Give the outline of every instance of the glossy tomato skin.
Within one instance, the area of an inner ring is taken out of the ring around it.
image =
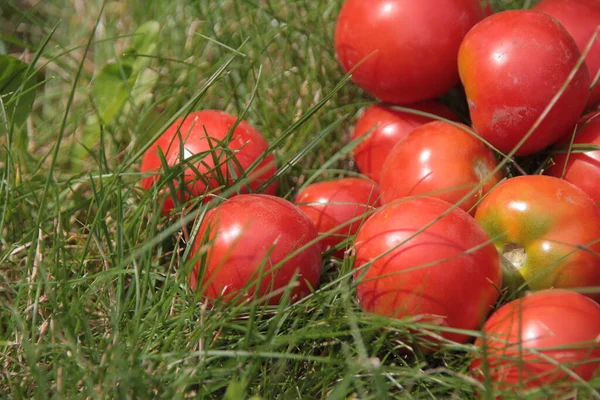
[[[356,257],[355,262],[358,301],[365,311],[394,318],[422,315],[424,319],[448,327],[463,329],[478,329],[497,300],[502,282],[502,273],[498,255],[489,238],[470,215],[460,209],[455,209],[422,232],[416,233],[449,210],[452,204],[435,198],[423,197],[387,206],[383,206],[362,225],[355,240]],[[467,335],[442,331],[444,338],[463,343],[470,339]]]
[[[154,174],[143,179],[142,186],[148,190],[161,178],[155,173],[163,171],[160,154],[161,151],[167,163],[171,167],[181,163],[182,145],[183,141],[183,154],[186,160],[190,157],[195,157],[191,163],[193,167],[185,167],[183,179],[186,184],[185,188],[179,188],[179,180],[174,179],[173,183],[177,189],[177,196],[180,202],[184,202],[192,198],[220,191],[219,170],[223,177],[227,177],[230,185],[242,172],[232,159],[233,155],[229,151],[215,150],[215,157],[209,153],[212,148],[223,148],[222,143],[237,120],[236,116],[217,110],[204,110],[191,113],[173,123],[145,153],[141,162],[141,173],[155,172]],[[227,146],[230,151],[235,152],[235,158],[244,171],[266,151],[269,145],[261,133],[245,121],[241,121],[235,129]],[[250,175],[251,181],[248,186],[254,191],[276,173],[277,167],[274,155],[270,153]],[[172,193],[167,188],[163,205],[163,213],[168,215],[175,206]],[[278,189],[276,181],[266,189],[265,193],[274,195]],[[238,192],[248,193],[245,184]],[[234,166],[234,171],[230,171],[230,166]],[[212,198],[208,195],[206,200]],[[197,172],[203,175],[198,176]]]
[[[600,210],[588,195],[576,186],[564,180],[550,176],[530,175],[510,178],[491,190],[478,207],[475,218],[493,240],[499,252],[511,260],[532,291],[553,288],[596,287],[600,285]],[[589,293],[589,297],[600,301],[600,293]]]
[[[497,13],[488,17],[475,26],[466,36],[460,47],[458,59],[459,71],[466,94],[473,126],[481,136],[502,152],[508,153],[522,140],[562,86],[578,62],[580,53],[574,40],[556,19],[544,13],[527,10],[511,10]],[[516,155],[529,155],[539,151],[554,143],[571,128],[575,125],[586,105],[590,78],[585,63],[577,71],[574,77],[558,101],[540,125],[518,150]]]
[[[591,151],[581,152],[561,153],[553,156],[553,164],[546,170],[546,174],[552,176],[564,179],[574,184],[583,190],[600,206],[600,151]],[[581,124],[582,128],[578,131],[573,141],[574,144],[590,145],[600,146],[600,118],[596,117],[587,123]],[[569,143],[563,148],[568,151]]]
[[[534,10],[546,13],[557,19],[567,30],[575,40],[581,52],[583,53],[591,39],[596,29],[600,24],[600,2],[597,0],[543,0],[534,7]],[[600,41],[597,37],[586,57],[586,62],[592,83],[600,68]],[[595,87],[591,90],[587,104],[588,108],[600,103],[600,85],[595,85]]]
[[[368,179],[358,178],[344,178],[315,183],[308,186],[299,193],[295,200],[296,206],[307,215],[315,225],[320,234],[325,238],[320,241],[325,250],[334,247],[351,236],[355,235],[363,221],[369,217],[373,211],[380,206],[380,199],[379,187],[376,183]],[[340,249],[334,254],[338,257],[343,258],[345,249]]]
[[[316,242],[317,230],[308,217],[289,201],[274,196],[262,194],[242,194],[231,198],[208,212],[202,222],[192,249],[192,255],[200,256],[206,251],[205,262],[200,258],[189,277],[190,288],[201,290],[208,300],[212,301],[222,296],[222,300],[239,302],[261,298],[279,290],[279,293],[267,299],[269,304],[277,304],[283,295],[282,290],[286,288],[295,274],[300,274],[298,285],[292,291],[292,298],[297,299],[310,293],[311,288],[318,288],[321,271],[321,246]],[[259,291],[257,285],[261,275]],[[288,259],[292,253],[297,254]]]
[[[483,184],[474,195],[461,203],[460,208],[474,215],[477,202],[503,178],[501,170],[487,178],[497,166],[496,160],[489,148],[473,135],[466,132],[469,128],[464,125],[458,127],[443,121],[433,121],[425,124],[415,129],[405,138],[395,145],[383,167],[380,182],[383,205],[405,197],[422,195],[439,198],[454,204],[458,202],[478,185]]]
[[[458,48],[464,36],[472,26],[483,18],[483,10],[478,0],[418,0],[346,0],[341,9],[335,29],[335,49],[339,61],[346,73],[365,60],[352,74],[353,81],[367,92],[383,101],[395,104],[410,104],[438,97],[459,83],[456,63]]]
[[[359,170],[378,184],[383,165],[387,157],[396,143],[405,137],[417,127],[434,120],[425,116],[399,111],[380,105],[373,105],[364,110],[357,122],[352,133],[353,140],[367,134],[367,138],[363,139],[353,150],[353,156]],[[458,117],[449,109],[437,101],[432,100],[411,105],[407,107],[416,110],[436,115],[454,121],[458,121]]]
[[[574,372],[583,380],[590,380],[600,366],[600,346],[597,341],[600,330],[600,305],[579,293],[560,289],[547,289],[507,303],[490,316],[482,328],[482,337],[477,338],[474,344],[482,350],[474,358],[470,366],[471,371],[478,379],[483,380],[485,371],[494,388],[508,391],[514,395],[516,390],[528,390],[545,387],[555,395],[559,394],[559,389],[549,386],[563,382],[568,390],[568,383],[574,379],[564,369]],[[561,367],[552,364],[548,359],[560,363]]]

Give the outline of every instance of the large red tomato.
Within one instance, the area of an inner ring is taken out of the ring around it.
[[[230,131],[238,118],[225,112],[213,110],[204,110],[192,113],[179,119],[164,132],[161,136],[145,153],[141,162],[141,172],[145,173],[152,172],[157,173],[163,171],[160,151],[169,167],[183,164],[183,180],[186,186],[180,187],[177,177],[173,179],[178,201],[184,202],[191,198],[207,195],[206,200],[210,199],[209,194],[218,193],[222,184],[231,184],[267,150],[269,144],[262,135],[246,121],[241,121],[236,127],[227,144],[225,142]],[[270,153],[250,175],[251,180],[248,185],[254,191],[275,174],[277,167],[274,155]],[[175,195],[165,188],[167,192],[162,211],[167,215],[175,206],[173,199]],[[149,190],[161,177],[155,174],[142,180],[142,186]],[[275,194],[277,187],[276,181],[266,189],[264,193]],[[249,192],[245,184],[238,192],[243,193]],[[224,150],[225,144],[228,150]]]
[[[600,26],[600,1],[596,0],[543,0],[532,9],[549,14],[556,18],[567,30],[575,40],[579,48],[582,53],[587,46],[593,35],[595,30]],[[586,57],[586,62],[592,82],[600,69],[600,38],[597,37]],[[600,85],[596,84],[590,94],[587,105],[590,107],[596,104],[600,101]]]
[[[356,258],[355,262],[358,300],[365,311],[380,315],[398,318],[417,315],[446,327],[475,330],[479,329],[498,297],[502,281],[502,273],[499,257],[489,238],[470,215],[458,208],[441,217],[451,207],[450,203],[434,198],[422,197],[382,207],[362,225],[355,239]],[[460,342],[467,342],[469,335],[445,331],[441,334],[448,339]],[[436,220],[434,224],[419,232],[423,228]]]
[[[338,58],[345,71],[349,71],[365,60],[352,74],[353,81],[369,93],[383,101],[398,104],[409,104],[438,97],[459,83],[456,61],[458,49],[462,39],[472,26],[485,17],[479,0],[346,0],[341,9],[335,29],[335,47]]]
[[[600,151],[568,152],[569,145],[567,145],[562,148],[564,152],[556,155],[553,158],[554,163],[547,169],[546,173],[552,176],[563,178],[584,190],[596,203],[600,205]],[[600,146],[600,118],[596,117],[586,123],[582,123],[582,127],[577,133],[574,139],[573,143],[577,145],[591,145]]]
[[[415,129],[405,138],[395,145],[383,167],[380,182],[383,205],[407,196],[424,195],[439,198],[454,204],[458,202],[478,185],[483,184],[471,197],[461,203],[460,207],[466,211],[474,214],[476,204],[484,194],[501,181],[503,174],[499,171],[490,177],[487,176],[498,166],[496,160],[490,149],[475,137],[464,131],[470,129],[462,124],[463,129],[443,121],[433,121],[425,124]]]
[[[569,182],[553,177],[537,175],[510,178],[491,190],[479,205],[475,217],[494,242],[498,250],[518,271],[532,290],[552,288],[593,287],[600,286],[600,209],[586,193]],[[600,292],[587,294],[595,300],[600,300]]]
[[[266,296],[269,304],[279,303],[285,289],[295,275],[299,274],[298,284],[292,291],[292,298],[298,298],[309,294],[311,288],[317,288],[321,272],[321,246],[316,242],[318,233],[314,225],[307,216],[289,201],[271,195],[259,194],[243,194],[231,198],[208,212],[202,222],[191,252],[192,256],[198,259],[192,272],[189,276],[189,283],[192,289],[199,288],[210,301],[222,297],[223,301],[257,300]]]
[[[320,234],[324,236],[321,242],[325,250],[336,246],[356,233],[363,220],[369,217],[371,212],[380,206],[378,185],[371,180],[359,178],[344,178],[311,184],[301,191],[297,196],[295,200],[296,205],[312,220]],[[345,249],[340,249],[334,254],[339,257],[343,257]]]
[[[526,10],[514,10],[493,14],[475,26],[465,37],[461,45],[458,58],[460,76],[465,89],[473,125],[477,132],[503,153],[510,152],[526,134],[564,84],[581,55],[574,40],[556,19],[544,13]],[[555,142],[577,122],[586,105],[590,80],[586,66],[582,65],[556,104],[540,125],[519,149],[516,155],[529,155],[545,148]]]
[[[582,380],[590,380],[600,366],[600,347],[598,340],[600,333],[600,306],[588,298],[578,293],[565,290],[551,289],[531,294],[504,305],[487,320],[482,330],[483,335],[476,340],[475,344],[480,350],[471,363],[471,370],[478,379],[489,378],[494,388],[507,391],[507,393],[523,395],[525,391],[543,387],[554,395],[559,395],[559,388],[553,385],[561,385],[563,389],[569,389],[574,379],[567,371],[577,374]]]
[[[352,140],[366,134],[367,138],[363,139],[353,150],[353,156],[359,170],[376,182],[379,182],[381,170],[387,157],[396,143],[402,139],[418,126],[433,121],[428,117],[395,110],[381,105],[374,105],[367,108],[357,121],[352,134]],[[412,109],[429,113],[454,121],[458,121],[457,116],[449,109],[437,101],[428,101],[408,106]]]

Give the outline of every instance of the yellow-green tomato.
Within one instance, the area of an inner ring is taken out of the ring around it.
[[[554,177],[534,175],[510,178],[491,190],[478,207],[475,218],[491,238],[499,252],[516,268],[531,290],[539,290],[549,288],[591,288],[585,294],[597,301],[600,301],[600,209],[586,193],[571,183]],[[592,287],[598,288],[595,292]]]

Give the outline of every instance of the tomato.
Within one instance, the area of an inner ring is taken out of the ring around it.
[[[180,187],[178,178],[173,180],[179,202],[184,202],[192,198],[206,196],[206,200],[211,199],[210,194],[218,193],[225,177],[230,185],[268,149],[268,143],[258,130],[245,121],[241,121],[235,128],[227,145],[227,151],[223,151],[224,141],[238,118],[225,112],[213,110],[204,110],[188,114],[174,122],[145,153],[141,160],[141,173],[156,173],[142,180],[142,186],[148,190],[159,181],[160,177],[157,173],[163,171],[160,153],[164,156],[167,165],[171,167],[184,163],[183,180],[186,186]],[[248,185],[254,191],[275,174],[277,167],[274,155],[270,153],[249,175],[251,180]],[[163,205],[163,213],[168,215],[175,206],[172,193],[167,189]],[[277,190],[276,181],[264,191],[268,194],[275,194]],[[238,192],[243,193],[249,192],[245,184]]]
[[[324,238],[321,242],[325,250],[336,246],[351,236],[355,235],[363,220],[370,216],[370,212],[380,206],[379,197],[379,186],[371,180],[359,178],[344,178],[311,184],[301,191],[297,196],[295,200],[296,205],[310,218]],[[344,249],[340,249],[334,254],[341,259],[344,255]]]
[[[588,287],[600,286],[600,209],[588,195],[573,184],[555,177],[535,175],[510,178],[491,190],[479,205],[475,217],[494,242],[498,250],[516,269],[525,280],[531,290],[540,290],[554,287],[559,288]],[[600,292],[588,294],[593,299],[600,300]]]
[[[546,174],[564,179],[574,184],[585,191],[600,206],[600,151],[596,151],[574,152],[568,153],[569,144],[563,147],[563,152],[558,154],[553,157],[553,164],[546,170]],[[600,118],[597,117],[582,125],[582,127],[577,133],[573,141],[574,144],[583,145],[591,145],[600,146]]]
[[[545,387],[554,395],[560,394],[558,387],[550,385],[562,384],[562,389],[572,389],[573,378],[567,371],[577,374],[582,380],[590,380],[600,366],[600,346],[597,339],[600,334],[600,305],[579,293],[557,289],[550,289],[534,293],[506,304],[496,311],[485,323],[482,330],[483,336],[476,339],[475,344],[480,350],[472,361],[470,368],[476,377],[482,380],[485,376],[491,381],[494,388],[508,391],[514,396],[516,391]],[[553,363],[560,363],[560,367]],[[522,396],[526,393],[517,393]]]
[[[582,53],[585,49],[590,41],[595,31],[600,24],[600,2],[597,0],[543,0],[534,7],[534,10],[546,13],[557,19],[564,26],[574,39]],[[600,69],[600,39],[597,37],[586,57],[586,64],[588,68],[592,82]],[[600,100],[600,85],[595,85],[591,90],[587,105],[589,107],[596,105]]]
[[[352,79],[360,87],[382,101],[397,104],[409,104],[438,97],[459,83],[456,61],[458,49],[462,39],[470,28],[484,17],[483,10],[478,0],[369,0],[346,0],[341,8],[335,28],[335,49],[339,62],[347,73],[364,60],[360,66],[352,72]]]
[[[268,304],[275,304],[279,302],[287,286],[297,273],[300,277],[299,281],[292,291],[292,298],[296,299],[309,294],[311,289],[318,287],[321,271],[321,248],[317,241],[317,230],[308,217],[289,201],[274,196],[263,194],[242,194],[231,198],[209,211],[202,221],[191,252],[198,260],[188,278],[190,286],[194,291],[197,287],[210,302],[222,296],[224,302],[238,302],[262,298],[266,296]]]
[[[458,54],[459,71],[465,90],[473,126],[478,133],[500,151],[508,153],[522,140],[563,85],[580,58],[580,53],[574,40],[555,18],[543,13],[526,10],[514,10],[494,14],[479,23],[465,36]],[[577,122],[585,107],[590,80],[587,68],[584,64],[578,70],[562,95],[540,125],[518,150],[516,155],[529,155],[541,150],[554,143]]]
[[[353,150],[353,156],[359,170],[373,180],[379,183],[381,168],[394,145],[414,129],[423,124],[431,121],[434,119],[420,115],[399,111],[380,105],[374,105],[366,108],[355,125],[352,135],[352,139],[356,139],[361,136],[367,134],[367,138],[363,139]],[[410,105],[409,108],[433,114],[454,121],[458,121],[458,117],[449,109],[437,101],[426,101],[421,103]]]
[[[382,171],[380,184],[383,205],[407,196],[425,195],[442,199],[454,204],[458,202],[478,185],[483,184],[477,191],[459,206],[466,211],[473,213],[477,203],[485,193],[495,186],[503,178],[500,170],[492,176],[488,177],[497,164],[494,154],[479,140],[464,130],[471,130],[461,123],[463,129],[443,121],[433,121],[425,124],[415,129],[395,146],[388,157]]]
[[[354,278],[357,282],[357,297],[364,311],[388,317],[399,318],[418,315],[442,326],[461,329],[479,329],[497,299],[502,281],[502,273],[499,257],[489,238],[470,215],[458,208],[441,217],[451,207],[450,203],[435,198],[423,197],[383,206],[362,225],[355,240],[356,257]],[[447,339],[464,343],[470,338],[466,334],[444,331],[442,335]],[[418,232],[436,219],[434,224]]]

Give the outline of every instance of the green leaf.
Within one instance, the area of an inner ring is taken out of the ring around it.
[[[120,66],[114,63],[108,63],[102,69],[95,78],[92,87],[92,93],[98,108],[99,115],[103,123],[110,123],[122,108],[127,100],[135,78],[132,74],[133,70],[131,66],[124,64]]]
[[[160,24],[156,21],[152,20],[140,25],[136,31],[135,31],[131,45],[125,53],[128,54],[136,54],[153,56],[157,54],[157,42],[160,29]],[[139,71],[145,67],[150,63],[151,59],[147,57],[138,57],[133,63],[133,68],[135,72]]]
[[[155,86],[158,81],[159,73],[149,68],[144,68],[146,69],[141,70],[136,79],[132,91],[132,97],[136,105],[142,104],[151,97],[154,90]]]
[[[246,386],[244,382],[236,381],[238,380],[234,380],[230,382],[224,395],[224,400],[239,400],[245,398],[245,388]]]
[[[4,55],[7,54],[7,49],[5,44],[1,39],[0,42],[0,55]]]
[[[26,76],[29,65],[11,56],[0,54],[0,95],[5,108],[6,115],[9,125],[13,122],[16,126],[20,126],[24,123],[32,109],[32,106],[35,99],[35,89],[32,88],[38,83],[37,77],[31,70],[29,76]]]

